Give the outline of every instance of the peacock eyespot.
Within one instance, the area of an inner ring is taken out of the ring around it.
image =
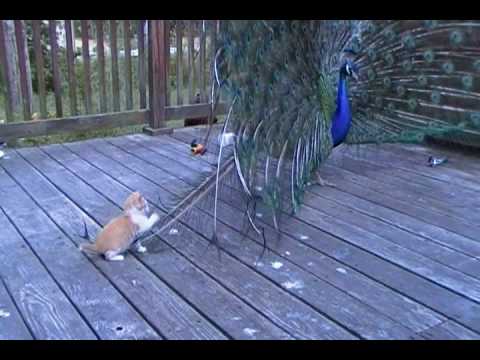
[[[368,49],[367,54],[369,58],[371,61],[375,61],[377,57],[377,54],[374,49]]]
[[[452,45],[457,46],[462,44],[464,40],[464,36],[462,32],[458,30],[457,30],[450,32],[450,41]]]
[[[365,28],[365,32],[371,34],[375,33],[377,28],[375,24],[372,22],[368,22],[368,23]]]
[[[432,103],[436,104],[436,105],[440,104],[441,99],[441,95],[439,91],[432,91],[431,95],[431,99]]]
[[[405,36],[404,35],[403,42],[404,46],[408,49],[412,50],[415,48],[416,44],[416,42],[414,36],[410,34],[409,34]]]
[[[420,86],[426,86],[428,84],[428,80],[427,76],[423,75],[419,75],[417,79]]]
[[[473,65],[474,69],[478,72],[480,72],[480,59],[479,59],[477,60],[473,63]]]
[[[424,58],[427,63],[432,63],[434,61],[435,57],[434,52],[430,49],[429,49],[425,51],[423,55]]]
[[[472,75],[466,75],[462,77],[462,83],[464,87],[466,90],[470,90],[473,86],[473,82],[474,80]]]
[[[474,112],[470,114],[470,119],[473,125],[477,127],[480,127],[480,112]]]
[[[385,77],[383,80],[384,87],[386,88],[390,88],[392,84],[391,78],[389,77]]]
[[[394,62],[394,58],[392,54],[390,53],[388,53],[385,57],[385,62],[386,62],[388,66],[393,66]]]
[[[402,68],[405,70],[403,71],[410,72],[413,68],[413,62],[409,59],[402,61]]]
[[[442,66],[443,71],[447,74],[452,74],[455,70],[454,64],[450,61],[446,61]]]
[[[384,32],[384,36],[387,41],[391,42],[395,40],[396,35],[393,29],[388,29]]]
[[[397,87],[397,94],[401,97],[403,97],[406,93],[406,88],[402,85],[401,85]]]
[[[389,112],[391,112],[395,110],[395,108],[396,108],[394,103],[393,102],[389,102],[391,103],[388,103],[387,108]]]
[[[429,29],[433,29],[438,26],[438,20],[425,20],[424,23],[425,27]]]
[[[408,106],[411,111],[413,111],[417,108],[418,104],[418,103],[417,99],[414,98],[410,98],[408,101]]]

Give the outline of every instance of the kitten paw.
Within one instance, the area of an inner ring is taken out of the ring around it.
[[[122,255],[115,255],[110,253],[106,253],[105,256],[108,261],[122,261],[124,260],[124,256]]]
[[[160,220],[160,218],[158,214],[157,213],[153,213],[155,214],[152,214],[151,218],[150,218],[153,223],[155,223]]]
[[[136,251],[139,253],[145,253],[147,250],[147,248],[141,245],[140,245],[136,247]]]

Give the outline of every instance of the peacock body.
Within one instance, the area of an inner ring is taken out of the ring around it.
[[[280,212],[297,210],[302,202],[304,191],[334,148],[342,143],[353,144],[395,142],[422,142],[427,135],[480,147],[480,21],[395,20],[375,21],[344,20],[340,21],[259,20],[243,21],[236,20],[221,22],[218,60],[216,68],[217,85],[221,85],[231,105],[224,131],[235,133],[234,155],[237,174],[248,202],[262,202],[270,209],[276,228]],[[352,76],[357,74],[359,78],[354,82]]]

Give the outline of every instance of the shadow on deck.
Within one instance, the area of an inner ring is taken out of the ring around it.
[[[92,234],[121,210],[120,205],[131,191],[140,189],[157,207],[159,194],[171,205],[201,181],[200,173],[211,172],[215,156],[194,159],[187,153],[193,129],[155,138],[139,135],[9,151],[0,165],[0,339],[296,339],[480,339],[480,334],[480,190],[480,165],[478,159],[457,153],[447,153],[451,161],[437,168],[426,167],[428,155],[446,152],[422,146],[386,145],[339,149],[322,169],[322,176],[338,186],[334,188],[311,187],[305,197],[306,204],[296,216],[285,221],[281,242],[268,242],[272,247],[260,263],[255,263],[262,246],[257,238],[242,239],[238,231],[243,214],[233,197],[222,199],[219,206],[219,233],[226,241],[226,251],[219,260],[215,251],[206,251],[208,239],[201,230],[203,224],[211,219],[211,213],[203,209],[196,210],[197,219],[188,227],[181,223],[161,237],[162,250],[139,255],[131,253],[123,262],[112,263],[82,254],[77,250],[82,215],[86,220]],[[270,227],[266,226],[268,236],[274,236]]]

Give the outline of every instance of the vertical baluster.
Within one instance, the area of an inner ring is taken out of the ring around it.
[[[51,50],[52,64],[53,80],[54,90],[56,109],[56,117],[59,118],[63,117],[62,94],[60,71],[58,56],[58,49],[56,29],[56,20],[49,20],[49,34]]]

